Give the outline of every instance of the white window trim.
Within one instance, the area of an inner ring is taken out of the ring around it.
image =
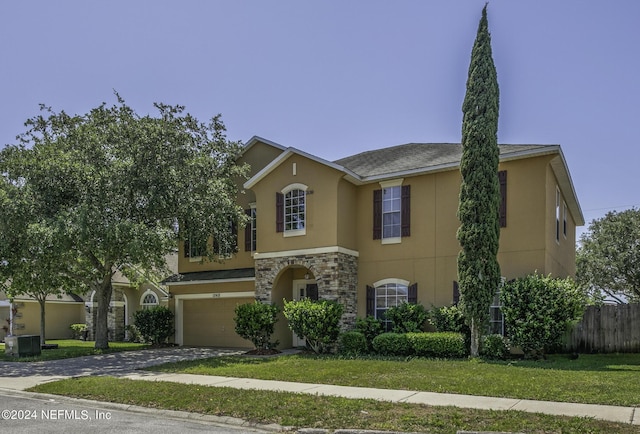
[[[555,225],[554,229],[555,233],[554,235],[556,243],[560,244],[560,209],[561,195],[560,190],[558,186],[556,186],[556,192],[555,219]]]
[[[374,282],[372,286],[374,287],[374,288],[379,286],[392,283],[393,284],[400,284],[409,287],[411,283],[407,280],[395,278],[387,278]]]
[[[562,232],[565,240],[566,238],[567,240],[567,210],[567,205],[565,201],[563,201],[563,207],[562,211],[563,215],[562,228]]]
[[[282,189],[281,193],[285,196],[284,201],[286,205],[286,194],[294,190],[301,190],[305,192],[305,200],[304,207],[305,205],[304,213],[305,211],[304,220],[305,225],[304,229],[286,230],[286,221],[284,223],[283,237],[289,237],[302,236],[306,235],[306,231],[308,219],[307,194],[308,186],[304,184],[298,183],[292,183]],[[286,210],[283,215],[286,220]]]
[[[160,299],[156,293],[150,289],[147,289],[142,295],[140,299],[139,305],[143,308],[146,306],[159,306],[160,304]],[[149,294],[153,295],[155,297],[156,303],[154,304],[146,304],[145,305],[144,300],[148,294],[149,296]]]

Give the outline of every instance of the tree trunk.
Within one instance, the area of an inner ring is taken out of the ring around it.
[[[97,300],[97,316],[94,324],[95,332],[95,349],[108,349],[108,313],[112,291],[111,274],[105,277],[98,287],[93,300]]]
[[[38,300],[40,307],[40,342],[41,348],[45,343],[45,302],[46,302],[43,298],[42,300]]]
[[[478,328],[477,321],[472,317],[470,325],[470,353],[471,357],[479,357],[479,348],[480,334]]]

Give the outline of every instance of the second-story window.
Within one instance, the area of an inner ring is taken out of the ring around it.
[[[306,217],[305,212],[305,191],[298,189],[294,189],[285,194],[284,203],[285,231],[302,230],[305,228]]]
[[[382,238],[397,238],[401,236],[401,187],[399,186],[384,188],[382,192],[382,209],[383,215]]]
[[[283,189],[281,193],[276,193],[276,232],[283,232],[285,236],[306,235],[307,217],[306,186],[301,184],[293,184]]]
[[[402,179],[380,182],[382,188],[373,191],[373,239],[381,239],[383,244],[397,243],[401,242],[401,237],[410,237],[410,185],[402,185]]]

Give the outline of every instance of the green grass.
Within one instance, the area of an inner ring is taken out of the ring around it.
[[[32,357],[16,357],[5,355],[5,348],[4,344],[0,344],[0,361],[9,361],[28,362],[61,359],[117,352],[143,349],[149,346],[145,344],[122,342],[110,342],[108,350],[95,350],[95,341],[65,340],[47,340],[46,344],[58,344],[58,349],[52,349],[42,350],[41,355]]]
[[[613,354],[609,355],[582,355],[576,360],[570,360],[564,355],[553,356],[543,361],[484,362],[479,360],[436,360],[419,358],[406,360],[354,359],[298,355],[269,358],[239,357],[224,357],[182,362],[147,368],[155,371],[279,380],[298,382],[438,392],[552,401],[631,406],[640,406],[640,354]]]
[[[236,417],[260,423],[276,423],[284,426],[309,427],[417,431],[439,434],[452,434],[459,430],[500,431],[531,433],[608,433],[629,434],[638,432],[637,426],[595,420],[588,418],[560,417],[512,411],[490,411],[393,403],[267,391],[253,391],[161,382],[134,381],[109,377],[84,377],[43,384],[29,390],[35,392],[48,393],[155,408],[187,411],[204,414]]]

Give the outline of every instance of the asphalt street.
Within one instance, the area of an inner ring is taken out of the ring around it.
[[[157,434],[181,432],[203,432],[225,434],[252,433],[264,433],[265,431],[246,426],[234,426],[227,423],[222,418],[208,417],[183,412],[153,411],[121,405],[25,393],[0,390],[0,431],[20,434],[33,433],[106,433],[152,433]]]

